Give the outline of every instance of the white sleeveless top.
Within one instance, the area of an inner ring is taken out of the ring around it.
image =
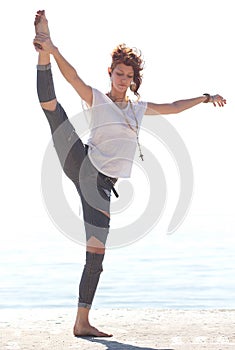
[[[134,102],[128,102],[128,105],[123,109],[119,108],[109,97],[96,89],[92,88],[93,96],[93,100],[92,107],[85,112],[88,113],[90,124],[90,135],[87,143],[89,146],[88,154],[89,158],[98,171],[110,177],[119,178],[119,177],[126,178],[130,177],[133,161],[135,155],[137,143],[136,132],[131,129],[130,126],[136,131],[136,122],[135,118],[137,119],[139,128],[148,103],[140,101]]]

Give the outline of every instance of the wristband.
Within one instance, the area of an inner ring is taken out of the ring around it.
[[[208,103],[210,101],[211,95],[207,93],[202,94],[208,98],[204,101],[202,102],[204,103]]]

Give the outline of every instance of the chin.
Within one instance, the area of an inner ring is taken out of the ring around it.
[[[127,87],[125,86],[119,86],[117,90],[121,92],[126,92],[127,91]]]

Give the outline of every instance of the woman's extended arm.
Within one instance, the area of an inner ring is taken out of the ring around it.
[[[92,90],[90,86],[86,85],[83,81],[78,75],[76,71],[72,66],[62,55],[59,51],[57,47],[53,44],[49,36],[45,34],[41,33],[37,34],[34,40],[34,44],[37,44],[41,45],[41,49],[37,49],[38,51],[42,51],[47,53],[53,55],[54,58],[62,74],[65,78],[73,87],[82,99],[90,106],[92,105]]]
[[[144,113],[148,115],[165,114],[176,114],[193,107],[203,102],[212,102],[214,106],[219,105],[217,106],[223,107],[225,103],[226,105],[226,100],[221,96],[217,94],[218,95],[210,96],[209,94],[205,94],[205,95],[198,97],[189,99],[179,100],[172,103],[158,104],[150,102],[148,102],[147,107],[146,113]]]

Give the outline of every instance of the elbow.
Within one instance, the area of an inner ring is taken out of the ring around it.
[[[73,74],[68,75],[66,78],[67,81],[73,86],[75,86],[78,80],[78,76],[77,73],[73,73]]]
[[[172,113],[173,114],[177,114],[181,112],[182,112],[183,109],[181,109],[179,103],[178,102],[174,102],[171,104],[172,110],[171,114]]]

